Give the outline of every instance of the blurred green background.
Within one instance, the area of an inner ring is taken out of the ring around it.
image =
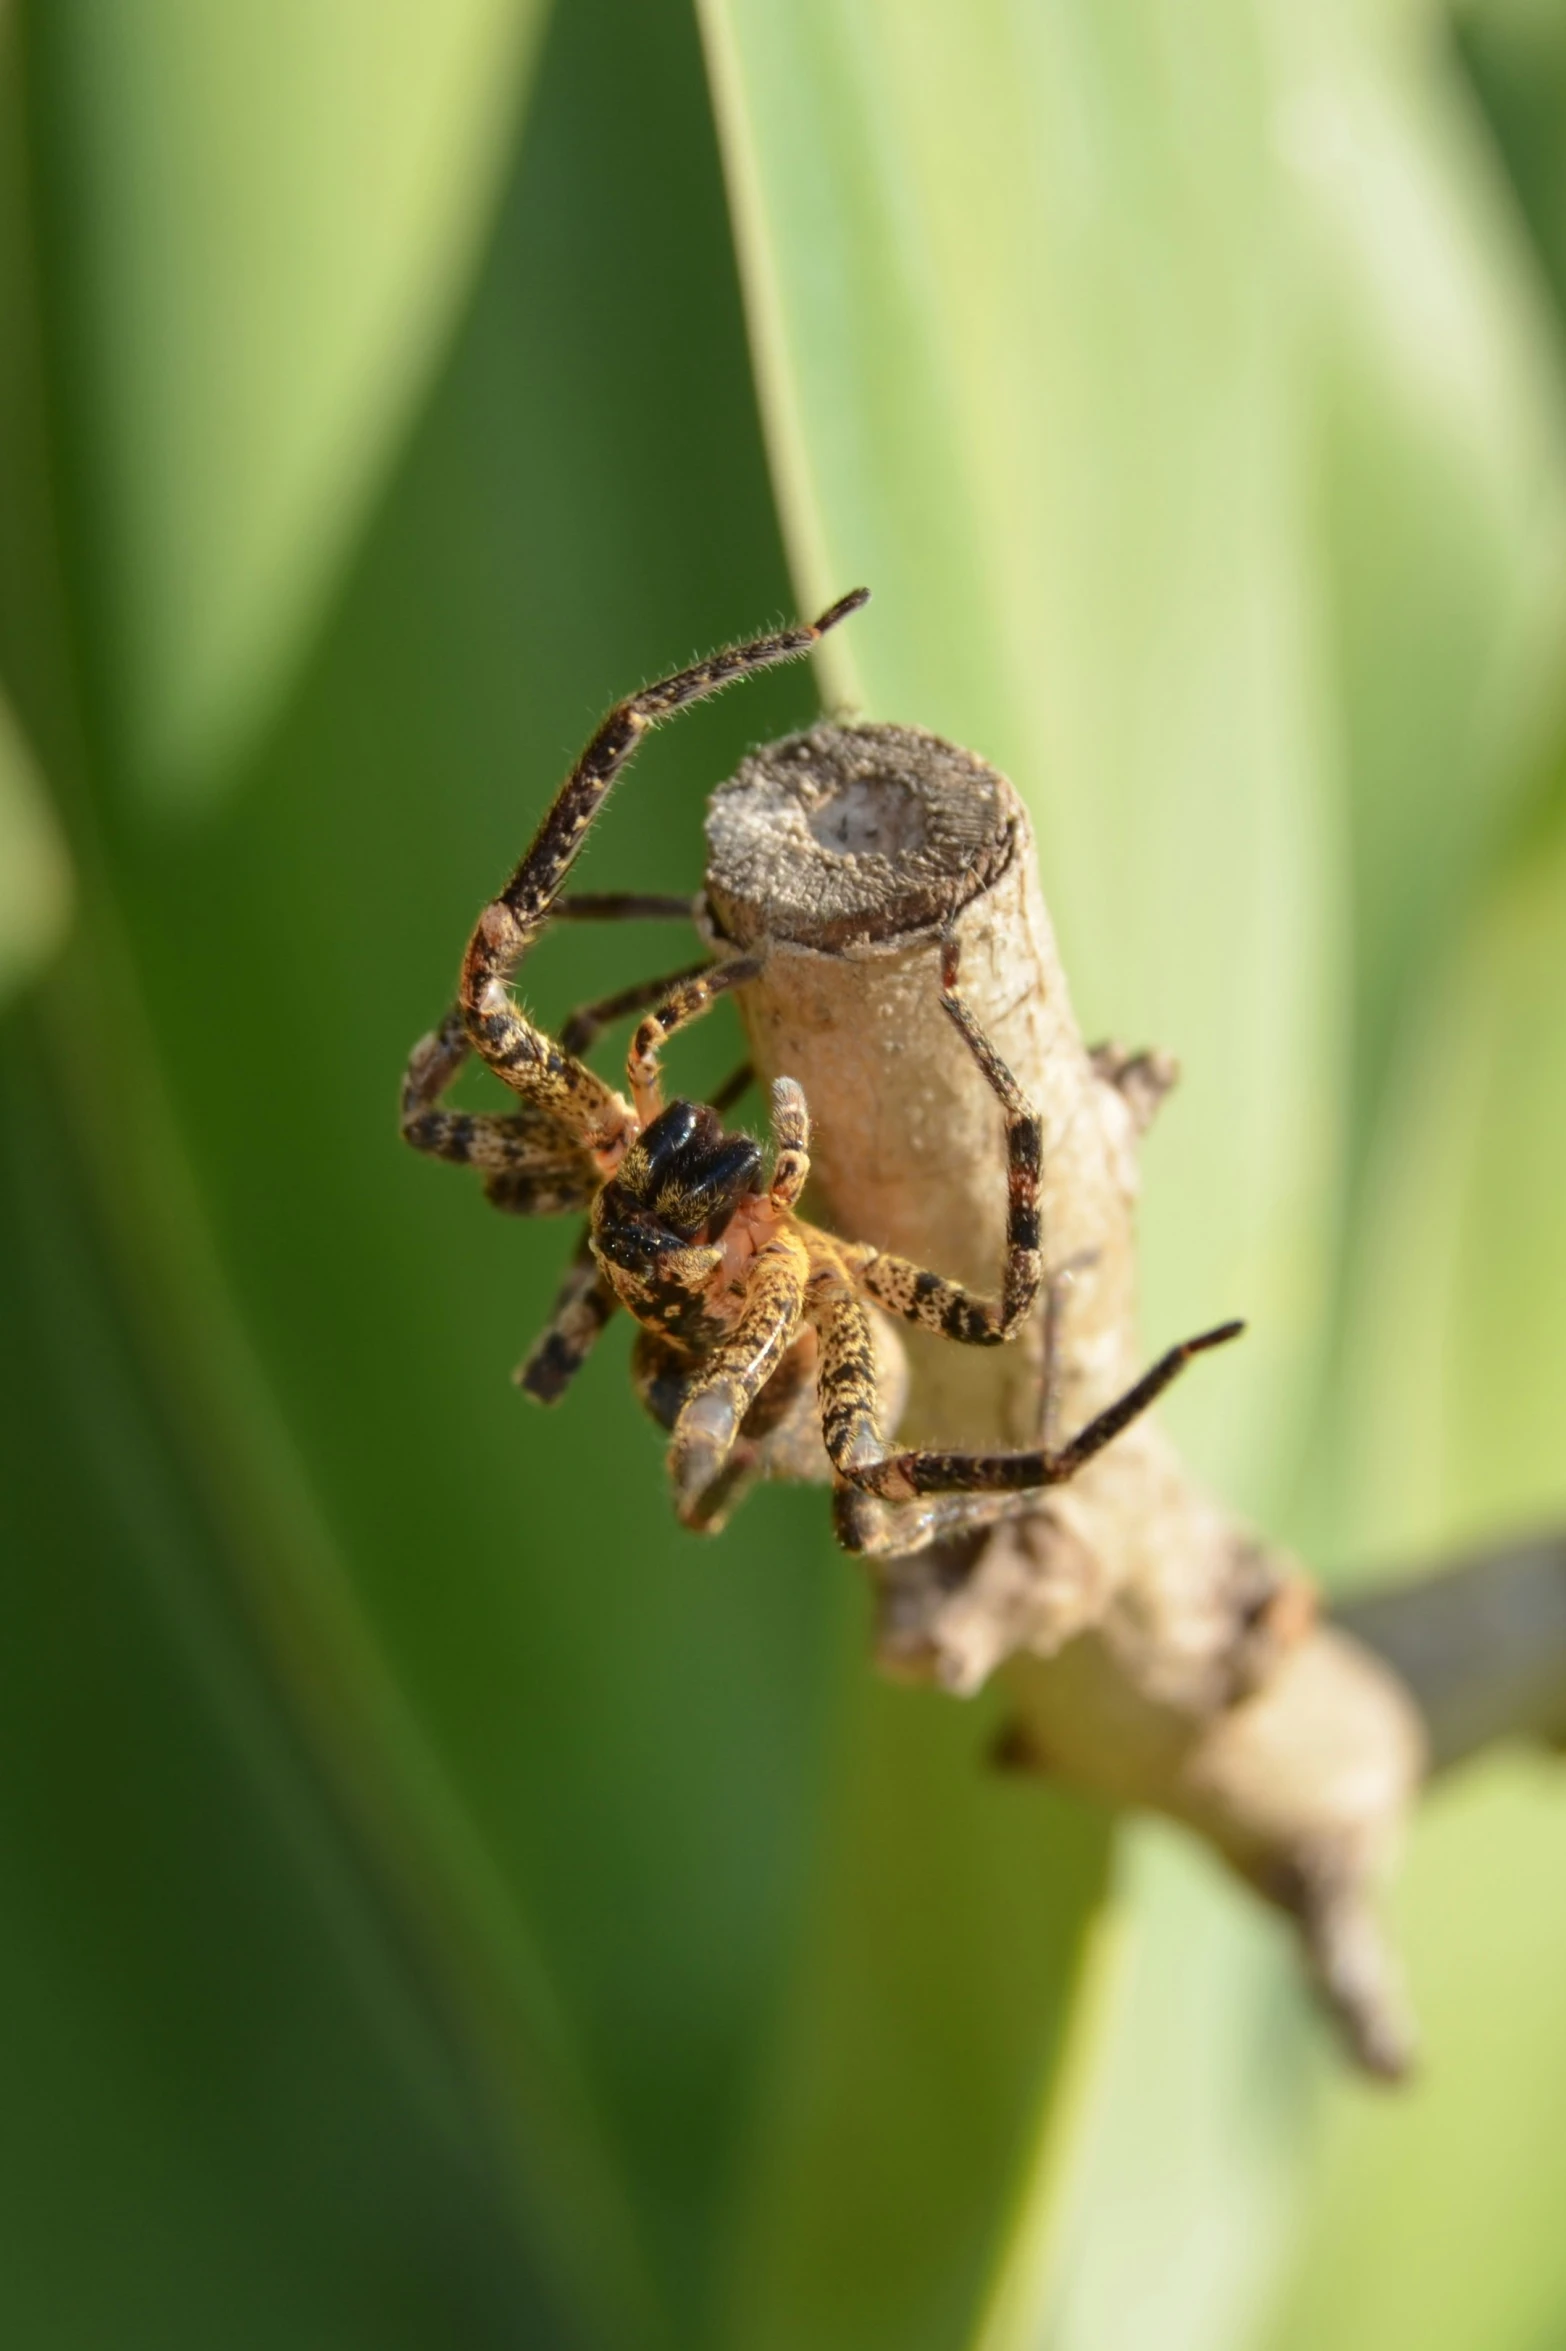
[[[833,700],[942,730],[1005,765],[1027,797],[1085,1026],[1173,1047],[1188,1075],[1147,1152],[1148,1341],[1241,1310],[1254,1330],[1171,1414],[1201,1470],[1329,1576],[1370,1575],[1566,1512],[1566,441],[1566,13],[1557,0],[1131,0],[657,0],[13,0],[0,14],[0,1517],[9,1610],[0,1664],[0,2327],[28,2350],[531,2345],[638,2351],[1535,2351],[1566,2338],[1566,1792],[1548,1761],[1497,1756],[1431,1801],[1395,1902],[1429,2048],[1426,2077],[1395,2099],[1342,2080],[1274,1929],[1175,1838],[981,1771],[993,1713],[870,1680],[862,1595],[813,1494],[763,1493],[715,1545],[679,1533],[614,1333],[552,1420],[508,1385],[570,1246],[398,1148],[392,1107],[406,1048],[442,1007],[466,927],[605,703],[698,650],[868,579],[877,596],[821,678],[771,676],[652,743],[593,848],[590,886],[694,887],[704,794],[743,751]],[[681,957],[654,928],[551,938],[528,975],[546,1014]],[[737,1057],[727,1014],[679,1050],[693,1092]]]

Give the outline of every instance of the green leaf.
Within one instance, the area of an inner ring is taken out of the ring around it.
[[[1011,772],[1035,813],[1048,897],[1089,1030],[1152,1038],[1181,1052],[1188,1082],[1149,1153],[1150,1321],[1159,1338],[1242,1304],[1256,1318],[1245,1361],[1192,1385],[1180,1418],[1201,1459],[1252,1507],[1276,1498],[1322,1319],[1345,1073],[1332,763],[1301,518],[1298,353],[1284,303],[1291,221],[1266,132],[1271,87],[1248,11],[1211,5],[1164,38],[1154,20],[1060,11],[768,8],[714,0],[703,12],[775,469],[803,601],[867,578],[877,601],[838,653],[842,687],[874,716],[917,721],[979,748]],[[1105,2222],[1142,2127],[1136,2100],[1122,2100],[1096,2172],[1064,2115],[1034,2128],[1060,2155],[1019,2207],[979,2338],[993,2351],[1095,2310],[1099,2333],[1135,2283]],[[1227,2067],[1214,2167],[1189,2209],[1228,2195],[1242,2160],[1278,2156],[1277,2082]],[[1210,1903],[1219,1948],[1232,1925],[1222,1897],[1173,1873],[1138,1899],[1154,1947],[1177,1948]],[[1202,2045],[1220,2048],[1239,2015],[1268,2012],[1277,1961],[1243,1944]],[[1255,2288],[1254,2274],[1220,2264],[1197,2280],[1192,2339],[1212,2343]],[[1137,1973],[1101,2006],[1156,2049],[1175,2013],[1149,1978]],[[1166,2151],[1216,2085],[1177,2072],[1148,2129]],[[1068,2258],[1063,2302],[1038,2247]],[[937,2157],[944,2179],[967,2168],[948,2144]]]
[[[41,965],[59,944],[68,926],[73,892],[68,857],[63,840],[16,722],[5,702],[0,699],[0,1002]]]
[[[704,13],[776,476],[803,602],[864,577],[877,601],[835,644],[842,688],[873,715],[926,724],[997,759],[1035,812],[1046,890],[1086,1026],[1171,1046],[1185,1061],[1186,1089],[1154,1144],[1148,1203],[1150,1319],[1160,1338],[1242,1305],[1257,1318],[1244,1361],[1214,1367],[1180,1402],[1201,1454],[1248,1503],[1266,1498],[1313,1328],[1329,1227],[1341,1055],[1331,770],[1301,533],[1299,390],[1290,319],[1273,286],[1287,265],[1289,220],[1266,133],[1266,67],[1247,8],[1213,0],[1167,44],[1151,23],[1058,10],[764,7],[713,0]]]
[[[1252,1899],[1167,1826],[1137,1822],[1122,1841],[1122,1899],[1114,1912],[1114,1944],[1096,1996],[1101,2013],[1077,2025],[1085,2063],[1060,2112],[1046,2117],[1044,2151],[1017,2209],[974,2351],[1047,2344],[1050,2351],[1095,2351],[1107,2342],[1155,2351],[1209,2351],[1214,2342],[1248,2341],[1253,2320],[1270,2302],[1278,2261],[1292,2242],[1304,2150],[1298,2116],[1310,2046],[1294,1979],[1295,1955]]]
[[[1547,1520],[1566,1511],[1566,1461],[1558,1437],[1566,1383],[1566,1257],[1556,1176],[1566,1138],[1566,978],[1560,948],[1566,925],[1566,835],[1556,823],[1494,895],[1449,973],[1430,991],[1387,1112],[1366,1220],[1348,1362],[1352,1497],[1363,1551],[1382,1556],[1411,1541],[1417,1550],[1470,1541],[1506,1525]]]
[[[1297,2269],[1280,2323],[1264,2338],[1271,2351],[1383,2351],[1390,2344],[1418,2343],[1423,2351],[1531,2351],[1559,2339],[1566,2306],[1566,2254],[1558,2221],[1563,2135],[1558,2086],[1566,2059],[1566,2018],[1560,1990],[1566,1959],[1566,1827],[1557,1759],[1496,1754],[1432,1798],[1421,1817],[1395,1898],[1395,1924],[1411,1959],[1411,1988],[1427,2039],[1424,2076],[1396,2100],[1340,2082],[1329,2088],[1318,2147],[1319,2196],[1297,2251]]]
[[[1353,1173],[1357,1182],[1393,1060],[1423,990],[1504,854],[1562,713],[1557,646],[1566,630],[1566,419],[1560,342],[1469,91],[1420,10],[1285,12],[1279,138],[1297,205],[1315,401],[1327,642],[1344,765],[1355,993]]]
[[[1565,856],[1558,752],[1532,768],[1551,802],[1514,839],[1511,858],[1476,911],[1416,979],[1367,1155],[1363,1205],[1349,1267],[1340,1428],[1342,1547],[1393,1566],[1566,1513],[1560,1430],[1566,1399],[1566,1267],[1555,1173],[1566,1136]],[[1480,2340],[1500,2351],[1527,2351],[1559,2332],[1566,2296],[1559,2232],[1547,2192],[1566,2155],[1553,2083],[1566,2059],[1558,1764],[1498,1756],[1437,1792],[1418,1824],[1396,1897],[1396,1919],[1428,2048],[1424,2080],[1395,2105],[1332,2087],[1295,2274],[1270,2340],[1285,2351],[1415,2342],[1443,2351]],[[1472,11],[1463,43],[1558,290],[1559,26],[1505,4]],[[1530,587],[1548,631],[1541,660],[1558,671],[1559,611],[1550,629],[1549,562],[1503,586],[1498,633],[1510,630]],[[1514,675],[1483,713],[1492,746],[1518,718]],[[1552,485],[1524,543],[1547,555],[1559,508]],[[1552,433],[1566,429],[1557,346],[1540,319],[1538,335],[1553,365]],[[1491,464],[1531,445],[1531,428],[1507,437],[1490,428]],[[1469,343],[1474,364],[1494,366],[1494,338]],[[1500,778],[1502,811],[1518,789],[1517,763]]]
[[[707,0],[703,10],[773,469],[804,603],[866,578],[878,601],[833,647],[839,690],[874,716],[920,721],[997,757],[1034,808],[1048,894],[1086,1024],[1175,1047],[1188,1078],[1148,1149],[1144,1222],[1149,1324],[1158,1338],[1235,1307],[1254,1318],[1245,1350],[1181,1391],[1172,1414],[1193,1456],[1242,1508],[1342,1543],[1330,1442],[1309,1450],[1310,1405],[1334,1340],[1342,1235],[1400,1026],[1503,850],[1551,714],[1566,496],[1556,357],[1506,208],[1458,89],[1410,12],[1267,12],[1219,0],[1185,12],[803,5]],[[1137,1874],[1134,1940],[1174,1967],[1205,1946],[1208,1980],[1175,1998],[1159,1965],[1128,1970],[1075,2162],[1046,2163],[1012,2230],[980,2337],[984,2344],[1229,2341],[1252,2320],[1289,2227],[1302,2077],[1279,1949],[1199,1867]],[[1149,2181],[1172,2214],[1169,2238],[1136,2229]],[[1245,2209],[1252,2241],[1237,2248],[1220,2216]]]
[[[1497,144],[1557,305],[1566,308],[1566,158],[1559,134],[1566,107],[1566,24],[1550,0],[1463,0],[1454,13],[1459,51]]]
[[[0,1534],[6,1563],[8,1636],[0,1660],[0,1829],[6,1864],[0,1991],[13,2022],[4,2057],[6,2217],[0,2324],[8,2340],[44,2346],[106,2342],[142,2351],[223,2343],[247,2351],[320,2339],[325,2309],[335,2346],[421,2351],[452,2336],[479,2347],[580,2340],[555,2298],[547,2249],[524,2241],[488,2103],[410,1937],[400,1933],[266,1676],[221,1535],[193,1484],[91,1216],[78,1161],[49,1096],[38,1039],[13,1014],[0,1045]]]
[[[199,801],[225,780],[307,648],[467,291],[545,11],[544,0],[294,0],[143,0],[104,9],[93,0],[64,0],[29,17],[40,165],[49,196],[51,293],[73,414],[79,563],[98,619],[97,667],[133,784],[156,802]]]
[[[1076,2072],[1077,2053],[1066,2045],[1084,1965],[1083,1939],[1103,1891],[1106,1822],[1067,1800],[1006,1783],[986,1765],[995,1719],[931,1693],[884,1692],[867,1681],[859,1628],[839,1676],[841,1726],[832,1762],[827,1866],[816,1883],[768,2100],[761,2109],[728,2281],[726,2342],[766,2351],[808,2342],[822,2351],[934,2351],[966,2339],[1029,2147],[1031,2120],[1049,2087]]]
[[[1427,1555],[1505,1529],[1566,1518],[1566,1268],[1557,1183],[1566,1139],[1566,834],[1556,821],[1493,899],[1443,984],[1432,991],[1390,1107],[1373,1176],[1348,1360],[1352,1498],[1367,1555],[1408,1543]],[[1405,2340],[1448,2351],[1480,2339],[1497,2351],[1526,2351],[1558,2330],[1566,2303],[1566,2267],[1544,2184],[1560,2177],[1566,2141],[1553,2084],[1566,2060],[1566,1908],[1558,1896],[1565,1825],[1556,1763],[1498,1757],[1437,1795],[1419,1826],[1396,1908],[1428,2047],[1427,2077],[1395,2112],[1341,2089],[1330,2098],[1318,2193],[1279,2344],[1361,2347]]]
[[[353,1805],[355,1827],[414,1927],[495,2101],[520,2200],[581,2323],[615,2344],[699,2341],[716,2297],[733,2182],[819,1808],[836,1660],[854,1602],[816,1494],[762,1496],[721,1546],[698,1545],[671,1521],[658,1437],[630,1398],[620,1330],[553,1420],[520,1400],[506,1376],[540,1323],[574,1234],[499,1220],[464,1181],[401,1148],[395,1092],[410,1044],[444,1008],[465,931],[604,704],[632,682],[779,609],[787,595],[757,437],[712,136],[692,27],[615,1],[562,12],[475,302],[295,702],[234,795],[176,834],[115,791],[126,747],[113,737],[84,779],[103,876],[77,992],[55,998],[55,1047],[162,1371],[244,1571],[285,1697]],[[702,713],[648,751],[593,855],[598,878],[690,889],[700,872],[702,798],[748,743],[809,714],[811,681],[795,673]],[[690,955],[688,940],[648,930],[554,941],[528,976],[550,1011]],[[679,1066],[708,1088],[738,1044],[718,1023]]]

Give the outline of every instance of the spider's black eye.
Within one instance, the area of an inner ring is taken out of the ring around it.
[[[757,1190],[764,1161],[760,1146],[746,1136],[732,1136],[683,1171],[678,1212],[682,1225],[688,1225],[692,1235],[704,1225],[709,1239],[719,1238],[740,1198]]]
[[[710,1118],[712,1114],[687,1101],[675,1101],[660,1113],[639,1138],[638,1155],[647,1178],[654,1184],[668,1176],[674,1164],[699,1136],[704,1116]]]

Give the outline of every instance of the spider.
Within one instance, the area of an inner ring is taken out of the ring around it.
[[[617,1307],[638,1324],[632,1376],[643,1403],[667,1430],[676,1508],[684,1524],[715,1532],[753,1477],[832,1475],[838,1538],[849,1550],[905,1553],[1025,1508],[1038,1489],[1065,1482],[1151,1404],[1192,1357],[1237,1335],[1233,1321],[1178,1344],[1064,1444],[985,1454],[899,1449],[887,1438],[901,1401],[870,1305],[974,1347],[1007,1343],[1040,1298],[1040,1121],[960,993],[957,939],[941,937],[941,1002],[1004,1113],[1008,1175],[1006,1255],[999,1297],[986,1297],[867,1243],[835,1237],[797,1212],[809,1169],[810,1120],[801,1086],[784,1076],[772,1085],[772,1165],[750,1135],[725,1131],[722,1114],[745,1088],[743,1069],[711,1106],[662,1098],[658,1053],[668,1039],[762,970],[754,956],[708,962],[581,1008],[554,1039],[531,1021],[510,992],[520,962],[553,918],[691,916],[691,902],[628,895],[561,897],[562,886],[614,782],[651,726],[750,673],[802,657],[868,599],[863,588],[843,597],[817,619],[721,651],[617,703],[581,754],[504,889],[481,912],[463,957],[457,1002],[411,1055],[402,1093],[401,1134],[418,1151],[478,1169],[494,1205],[522,1216],[588,1211],[588,1221],[544,1332],[515,1377],[537,1402],[557,1402]],[[442,1096],[473,1053],[518,1097],[509,1114],[443,1108]],[[641,1012],[628,1056],[626,1098],[580,1058],[607,1021]]]

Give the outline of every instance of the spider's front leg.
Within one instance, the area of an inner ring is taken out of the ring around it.
[[[758,978],[763,967],[760,957],[741,957],[710,964],[673,978],[661,1003],[637,1026],[628,1055],[627,1077],[638,1120],[643,1127],[650,1125],[663,1107],[659,1056],[662,1048],[674,1034],[705,1014],[723,995]]]
[[[863,1559],[907,1558],[941,1543],[988,1531],[1000,1523],[1029,1515],[1038,1507],[1033,1494],[942,1494],[907,1503],[889,1503],[852,1485],[840,1485],[833,1496],[833,1530],[842,1549]]]
[[[1002,1107],[1005,1119],[1008,1181],[1008,1206],[1002,1294],[999,1300],[976,1296],[961,1285],[890,1253],[867,1250],[857,1253],[854,1273],[868,1295],[888,1310],[967,1345],[997,1345],[1011,1339],[1035,1307],[1041,1280],[1039,1191],[1043,1132],[1037,1115],[958,990],[959,944],[950,932],[942,939],[942,1004]]]
[[[623,1102],[594,1072],[531,1022],[512,998],[509,984],[527,951],[548,922],[562,886],[609,791],[645,733],[670,714],[757,670],[799,658],[867,598],[862,589],[840,600],[812,624],[796,627],[720,652],[633,695],[613,709],[587,745],[502,892],[483,911],[466,947],[458,997],[468,1037],[482,1058],[512,1090],[545,1108],[589,1150],[613,1154],[635,1123]]]

